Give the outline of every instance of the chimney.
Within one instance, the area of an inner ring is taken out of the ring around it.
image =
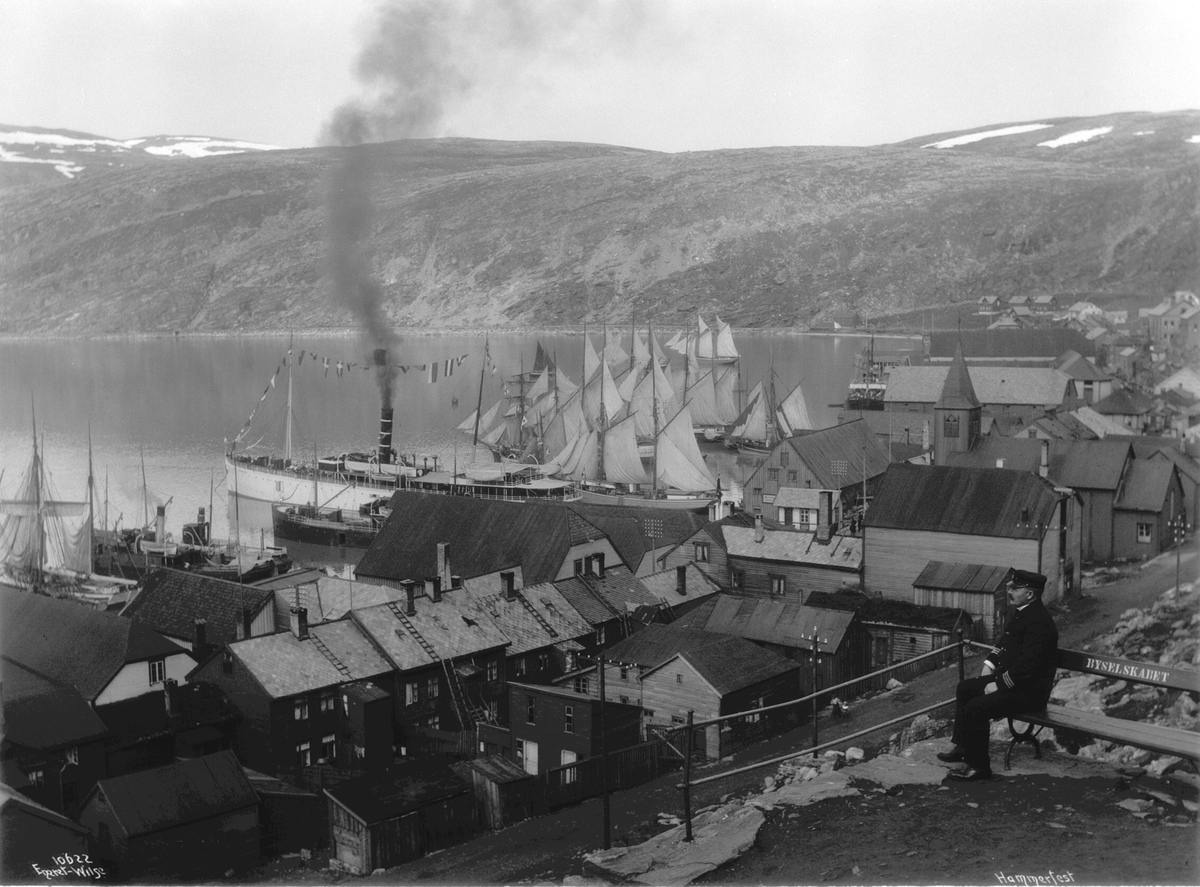
[[[595,562],[595,570],[598,578],[603,579],[605,575],[605,557],[604,553],[597,553],[593,555]]]
[[[177,714],[176,709],[175,691],[177,685],[177,681],[173,679],[165,679],[163,685],[164,700],[166,715],[172,717]]]
[[[450,578],[450,589],[457,589],[462,588],[462,577],[459,575],[452,575]]]
[[[819,502],[815,539],[818,543],[825,544],[831,540],[833,533],[832,504],[833,492],[828,490],[820,490],[818,494]]]
[[[427,597],[434,603],[440,602],[441,598],[441,576],[434,576],[432,577],[426,577],[425,584]]]
[[[302,607],[300,608],[292,608],[290,612],[291,630],[294,636],[299,640],[305,640],[309,637],[308,630],[307,609]]]
[[[206,627],[206,620],[198,617],[194,622],[194,639],[193,652],[199,653],[207,646]]]
[[[441,588],[448,590],[453,587],[449,559],[449,545],[446,543],[437,543],[437,552],[438,574],[441,581]]]
[[[676,592],[682,596],[686,596],[686,573],[687,569],[686,565],[680,565],[676,567]]]
[[[198,511],[198,525],[196,529],[202,543],[207,544],[209,540],[209,528],[206,519],[206,510],[202,505]]]
[[[756,513],[754,518],[755,538],[755,543],[762,543],[765,538],[765,532],[763,520],[763,516],[759,513]]]
[[[1005,459],[1001,457],[996,459],[996,463],[995,467],[1001,469],[1005,468]]]
[[[1048,478],[1049,460],[1049,452],[1050,444],[1049,440],[1043,439],[1041,442],[1039,475],[1044,478]]]
[[[515,573],[511,571],[500,572],[500,576],[504,600],[509,601],[515,600]]]
[[[401,587],[406,591],[406,616],[416,616],[415,595],[415,581],[410,579],[405,579],[400,582]]]
[[[155,528],[155,541],[160,543],[165,542],[165,515],[166,505],[158,505],[156,509]]]
[[[244,607],[241,609],[242,635],[243,638],[252,638],[253,614],[250,608]]]
[[[384,407],[381,411],[378,451],[377,456],[380,465],[391,464],[393,409]],[[384,363],[386,363],[386,349],[376,349],[375,355],[377,365],[381,365],[380,360],[380,351],[384,356]]]

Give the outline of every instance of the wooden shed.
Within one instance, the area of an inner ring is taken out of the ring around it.
[[[471,781],[474,788],[480,822],[488,829],[498,830],[533,816],[533,795],[536,778],[524,770],[521,765],[503,755],[492,755],[464,762],[457,762],[451,766],[460,776]]]
[[[470,837],[477,829],[476,804],[471,784],[456,773],[447,762],[422,758],[369,774],[326,789],[332,843],[331,865],[353,874],[368,874],[376,869],[394,866],[419,858],[431,851],[456,844]]]
[[[259,798],[259,813],[262,853],[265,858],[326,846],[329,839],[323,799],[319,794],[247,768],[242,768]]]
[[[976,564],[968,564],[930,560],[913,583],[915,605],[962,609],[972,616],[975,640],[991,640],[997,638],[1002,629],[1007,597],[1004,583],[1010,571],[1007,567]]]

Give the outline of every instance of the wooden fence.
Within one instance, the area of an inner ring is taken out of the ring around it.
[[[602,794],[604,786],[602,779],[604,760],[603,756],[590,758],[550,769],[538,776],[534,799],[535,809],[539,812],[544,812]],[[627,789],[652,780],[665,773],[678,768],[682,762],[659,741],[653,741],[607,753],[608,791]]]

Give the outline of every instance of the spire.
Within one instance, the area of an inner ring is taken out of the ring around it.
[[[946,409],[975,409],[981,406],[974,391],[965,359],[962,352],[961,341],[959,339],[941,394],[934,407]]]

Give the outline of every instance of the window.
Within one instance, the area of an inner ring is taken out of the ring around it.
[[[337,752],[336,747],[336,739],[335,734],[329,734],[322,737],[322,759],[326,762],[332,763],[336,761]]]
[[[732,574],[732,583],[734,588],[740,590],[745,588],[745,572],[741,570],[734,570]]]
[[[621,704],[629,704],[629,700],[628,696],[622,695],[618,698]]]
[[[774,481],[778,481],[779,477],[779,469],[774,468],[770,468],[768,471],[768,479]]]
[[[299,743],[296,747],[296,756],[297,766],[303,767],[307,767],[311,765],[311,756],[310,743],[307,741]]]
[[[526,673],[526,662],[524,657],[517,657],[514,662],[515,674],[518,676],[524,676]]]
[[[71,747],[65,751],[64,756],[66,764],[78,765],[78,747]]]
[[[750,700],[750,710],[762,709],[764,706],[765,696]],[[746,720],[747,723],[758,723],[761,717],[758,713],[747,715]]]
[[[762,501],[762,487],[753,487],[753,497],[755,500]]]
[[[707,543],[695,543],[694,548],[694,560],[698,562],[705,563],[709,562],[709,547]]]
[[[789,464],[790,455],[786,449],[781,449],[779,453],[779,462],[782,467],[787,467]]]
[[[569,671],[578,668],[578,653],[575,651],[568,651],[566,659],[567,663],[567,668]]]
[[[574,575],[583,575],[583,567],[584,563],[583,559],[575,559],[573,564],[574,568]]]
[[[655,714],[655,710],[649,709],[643,709],[643,714],[646,719],[650,719],[654,718]]]
[[[943,435],[947,438],[959,438],[959,417],[952,414],[945,417],[943,425]]]
[[[794,469],[788,470],[788,482],[798,482],[798,471]]]
[[[307,720],[309,716],[308,707],[308,702],[306,698],[302,698],[294,701],[294,720]]]
[[[538,666],[539,670],[544,671],[549,667],[549,655],[546,653],[541,653],[538,657]]]
[[[425,698],[431,699],[439,697],[439,681],[436,675],[426,679],[425,692]]]
[[[677,683],[682,684],[683,682],[683,677],[681,673],[677,673],[676,676]]]
[[[671,722],[673,726],[682,726],[686,724],[686,719],[681,715],[671,715]]]
[[[595,633],[596,643],[598,645],[603,645],[605,642],[606,634],[606,630],[604,626],[598,626]]]
[[[322,693],[320,700],[320,711],[323,713],[333,713],[336,709],[336,696],[332,693]]]
[[[428,729],[435,730],[440,729],[440,715],[434,715],[426,719],[425,725]]]
[[[574,679],[574,688],[576,692],[586,695],[590,695],[590,682],[588,677],[579,676]]]
[[[62,795],[64,807],[71,808],[78,802],[77,786],[75,783],[64,783],[62,786]]]
[[[1148,543],[1152,541],[1152,523],[1146,523],[1138,522],[1136,527],[1137,537],[1137,542],[1142,543]]]
[[[574,784],[579,780],[578,768],[573,767],[562,772],[562,778],[563,784]],[[577,755],[574,751],[562,750],[560,757],[561,765],[565,766],[573,764],[577,761]]]
[[[567,704],[564,708],[564,732],[574,734],[574,721],[573,706]]]
[[[496,660],[491,660],[486,663],[486,680],[490,682],[498,680],[498,665]],[[524,665],[524,658],[522,657],[519,661]]]
[[[163,683],[165,679],[165,658],[160,658],[149,661],[149,682],[151,685]]]
[[[411,705],[420,701],[419,686],[417,682],[407,682],[405,685],[405,705]]]
[[[526,722],[530,724],[536,723],[536,702],[534,697],[526,695]]]
[[[498,717],[498,700],[493,699],[485,701],[485,707],[494,722]]]
[[[620,678],[623,682],[628,680],[628,666],[622,665],[619,670]]]
[[[44,787],[44,770],[40,769],[33,769],[25,773],[26,777],[33,787]]]
[[[770,595],[780,597],[784,595],[786,591],[786,576],[772,574],[769,576],[770,586]]]

